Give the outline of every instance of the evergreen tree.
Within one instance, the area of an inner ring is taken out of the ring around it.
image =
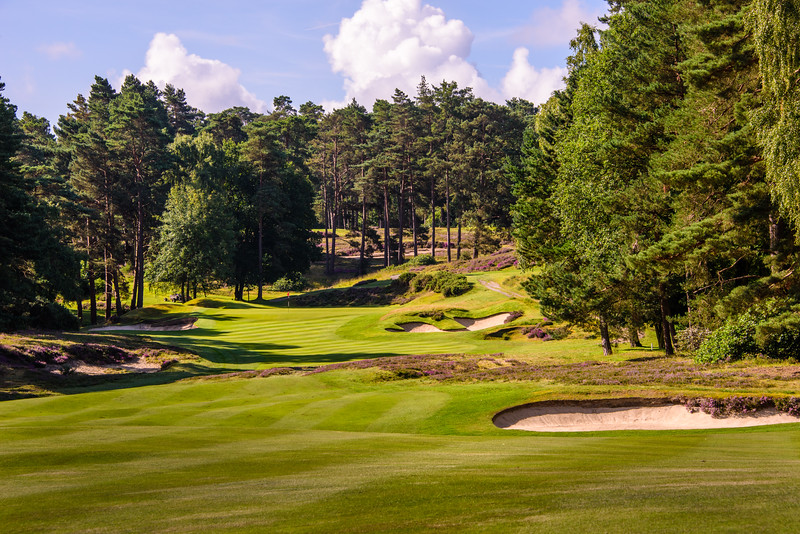
[[[0,331],[29,326],[56,328],[67,326],[69,322],[63,319],[67,312],[53,303],[59,294],[70,300],[77,295],[78,264],[76,254],[64,243],[65,239],[54,222],[54,212],[34,196],[36,181],[24,178],[17,157],[21,147],[23,135],[16,118],[16,107],[2,95],[5,85],[0,81],[0,185],[4,193],[0,197]]]
[[[108,130],[108,141],[112,152],[115,168],[129,197],[126,211],[128,235],[133,245],[133,283],[131,309],[143,306],[145,251],[152,233],[154,215],[162,211],[164,184],[162,174],[169,166],[167,146],[169,142],[167,113],[159,97],[159,92],[153,83],[143,84],[130,74],[124,82],[119,94],[111,103]]]

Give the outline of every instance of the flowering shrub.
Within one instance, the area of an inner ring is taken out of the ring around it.
[[[507,249],[504,249],[488,256],[483,256],[469,260],[464,259],[454,263],[450,269],[452,272],[461,273],[480,272],[495,271],[519,265],[515,254]]]
[[[112,345],[107,345],[92,343],[80,343],[65,347],[64,351],[74,358],[90,364],[117,364],[126,362],[136,358],[136,354],[130,352],[123,348]]]
[[[796,417],[800,417],[800,398],[793,396],[786,398],[778,398],[774,400],[775,406],[778,410],[789,414]]]
[[[504,324],[507,324],[519,318],[524,315],[524,313],[520,311],[514,311],[509,314],[507,318],[505,319]]]

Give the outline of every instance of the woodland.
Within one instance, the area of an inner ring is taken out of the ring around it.
[[[0,95],[0,330],[76,328],[84,317],[90,325],[141,307],[147,284],[172,286],[183,298],[225,284],[239,301],[251,287],[261,300],[263,287],[324,259],[327,273],[336,272],[338,231],[345,228],[361,238],[354,251],[363,272],[367,257],[382,252],[385,267],[426,252],[450,262],[462,254],[462,227],[471,228],[471,257],[490,252],[497,236],[514,238],[519,263],[529,271],[526,288],[548,317],[597,331],[607,355],[617,334],[638,345],[640,332],[653,327],[665,354],[696,349],[700,359],[714,362],[750,354],[788,359],[800,352],[800,326],[797,264],[800,205],[800,5],[776,0],[611,0],[609,13],[596,26],[584,24],[573,41],[565,87],[540,106],[521,100],[492,104],[449,81],[431,84],[423,77],[414,96],[398,91],[369,110],[357,102],[330,112],[310,102],[295,109],[289,96],[275,98],[273,112],[262,116],[242,107],[208,114],[188,106],[184,90],[128,77],[117,92],[105,78],[96,77],[88,96],[78,95],[52,129],[47,120],[24,112]]]

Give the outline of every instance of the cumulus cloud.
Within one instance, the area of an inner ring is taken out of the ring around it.
[[[69,59],[77,59],[83,54],[74,42],[54,42],[56,43],[45,44],[38,47],[38,50],[52,60]]]
[[[235,106],[245,106],[256,112],[263,112],[267,110],[267,105],[243,87],[239,82],[240,70],[217,60],[203,58],[194,54],[189,54],[177,36],[173,34],[157,33],[154,37],[146,54],[145,65],[136,75],[142,81],[151,80],[162,88],[168,83],[185,90],[187,103],[205,112],[212,113]]]
[[[519,97],[538,104],[545,102],[550,96],[554,90],[564,88],[563,78],[567,75],[567,69],[561,67],[537,69],[529,63],[529,50],[525,48],[516,48],[513,57],[512,66],[502,82],[502,91],[506,98]]]
[[[559,67],[538,69],[529,62],[529,49],[521,47],[514,52],[512,63],[499,88],[493,88],[480,74],[475,66],[467,60],[474,40],[473,34],[461,20],[448,19],[442,9],[422,4],[422,0],[364,0],[360,9],[351,17],[341,20],[338,34],[324,36],[325,50],[333,71],[344,76],[345,99],[341,102],[325,102],[325,108],[341,107],[354,98],[369,107],[377,98],[389,99],[396,87],[413,96],[422,74],[433,85],[445,81],[455,81],[462,87],[471,87],[477,96],[497,102],[517,97],[540,104],[547,100],[554,90],[562,88],[566,69]],[[526,41],[540,46],[562,44],[572,38],[581,21],[595,19],[599,14],[588,12],[579,0],[565,0],[560,9],[539,8],[533,17],[534,23],[519,31]]]
[[[461,20],[448,20],[441,9],[421,4],[421,0],[364,0],[360,9],[351,18],[342,20],[337,36],[327,35],[324,39],[324,48],[334,72],[342,74],[345,79],[346,102],[354,98],[367,105],[379,98],[389,98],[397,87],[409,94],[414,94],[421,75],[425,75],[429,82],[436,84],[444,80],[458,82],[460,86],[473,88],[476,95],[495,101],[499,96],[480,75],[476,68],[465,59],[470,52],[474,36]]]
[[[538,46],[555,46],[566,45],[576,34],[577,30],[582,22],[596,25],[598,17],[602,15],[604,11],[588,9],[581,0],[565,0],[560,8],[556,9],[548,7],[542,7],[535,10],[530,23],[519,28],[516,32],[515,38],[523,44]]]

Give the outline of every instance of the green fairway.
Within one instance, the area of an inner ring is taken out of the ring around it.
[[[549,391],[536,384],[433,385],[420,381],[373,382],[369,372],[337,372],[319,375],[240,380],[200,380],[130,390],[8,402],[0,404],[0,472],[0,524],[9,532],[134,532],[151,531],[394,532],[440,530],[478,532],[523,532],[796,531],[800,524],[795,496],[800,480],[800,433],[794,425],[747,431],[638,432],[552,436],[500,431],[490,424],[493,412]]]
[[[96,387],[101,391],[0,402],[0,532],[369,532],[568,532],[797,531],[800,526],[796,493],[800,485],[800,424],[739,430],[584,433],[555,435],[500,430],[492,425],[492,415],[508,407],[542,399],[614,396],[661,395],[710,386],[684,384],[603,385],[547,379],[504,381],[409,379],[374,367],[262,377],[199,377],[170,383],[168,370],[161,385],[147,377]],[[174,332],[147,332],[149,338],[195,349],[203,359],[181,367],[175,377],[286,366],[301,368],[378,356],[443,353],[501,353],[536,364],[567,365],[601,357],[596,340],[578,337],[562,341],[484,339],[481,331],[415,334],[386,332],[398,318],[438,309],[477,317],[503,309],[523,311],[522,322],[542,320],[534,302],[508,298],[477,283],[471,292],[451,300],[429,295],[402,306],[354,308],[285,308],[279,300],[271,305],[240,303],[218,298],[166,309],[196,316],[198,329]],[[618,350],[608,363],[635,358],[648,365],[650,350]],[[506,283],[513,273],[469,277]],[[796,382],[780,379],[782,394],[796,394]]]

